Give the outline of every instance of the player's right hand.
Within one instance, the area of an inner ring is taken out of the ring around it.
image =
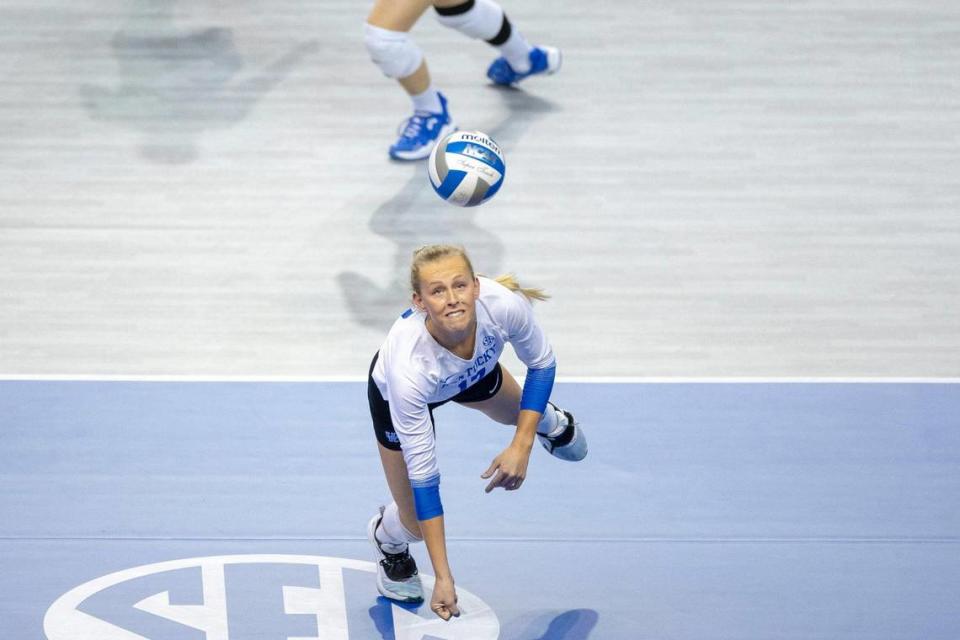
[[[431,610],[444,620],[449,620],[453,617],[459,617],[460,613],[457,603],[457,598],[453,580],[449,578],[445,579],[438,578],[435,582],[431,599]]]

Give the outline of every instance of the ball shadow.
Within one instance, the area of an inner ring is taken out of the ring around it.
[[[411,163],[409,178],[399,191],[377,207],[371,215],[369,227],[373,233],[389,240],[393,245],[390,261],[391,279],[377,283],[368,276],[356,271],[342,271],[336,276],[347,307],[356,324],[385,331],[400,313],[409,306],[410,286],[408,280],[409,261],[414,250],[425,244],[438,243],[462,244],[467,248],[476,268],[493,276],[504,270],[503,262],[504,244],[496,233],[477,224],[477,214],[482,207],[460,209],[440,200],[430,187],[425,162]],[[485,131],[504,149],[510,149],[519,141],[534,122],[559,108],[551,101],[514,89],[494,87],[507,107],[507,114],[496,122],[480,123],[476,128]],[[505,188],[509,188],[509,154],[508,156]]]

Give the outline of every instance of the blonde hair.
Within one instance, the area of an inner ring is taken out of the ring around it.
[[[551,296],[545,293],[543,289],[526,287],[521,286],[513,273],[507,273],[494,278],[497,282],[514,292],[519,292],[531,302],[536,300],[545,301]]]
[[[410,280],[412,292],[419,293],[420,277],[421,268],[425,265],[447,257],[454,256],[462,258],[469,270],[471,278],[475,276],[474,269],[465,249],[461,246],[446,244],[434,244],[421,246],[413,252],[413,258],[411,263]],[[498,283],[512,291],[519,293],[532,302],[536,300],[544,301],[550,298],[541,288],[522,287],[513,273],[507,273],[494,278]]]
[[[421,246],[413,252],[413,259],[411,264],[410,279],[411,288],[413,292],[419,293],[420,277],[420,271],[423,265],[451,256],[457,256],[462,258],[466,264],[469,270],[471,278],[475,276],[471,261],[469,259],[464,248],[460,246],[445,244],[434,244]]]

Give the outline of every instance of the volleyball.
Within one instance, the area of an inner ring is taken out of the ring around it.
[[[428,163],[429,178],[434,191],[443,199],[452,204],[464,207],[476,206],[490,200],[501,187],[505,173],[505,162],[500,148],[487,134],[477,131],[459,131],[448,135],[439,141],[432,150]]]

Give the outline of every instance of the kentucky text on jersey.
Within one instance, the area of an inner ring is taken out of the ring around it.
[[[495,347],[490,347],[474,360],[474,363],[464,371],[449,377],[441,382],[441,389],[453,385],[457,386],[458,390],[464,390],[472,384],[485,376],[492,366],[491,362],[494,363],[498,360],[498,351],[500,350]],[[487,344],[486,337],[483,344]]]

